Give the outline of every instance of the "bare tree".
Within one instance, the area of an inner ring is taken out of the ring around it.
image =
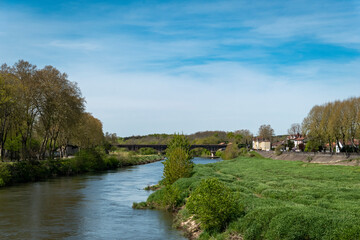
[[[264,124],[260,126],[259,129],[258,133],[258,137],[272,141],[272,137],[274,136],[274,131],[270,125],[268,125]]]
[[[291,135],[296,135],[301,133],[301,127],[299,123],[293,123],[289,129],[288,130],[288,134]]]

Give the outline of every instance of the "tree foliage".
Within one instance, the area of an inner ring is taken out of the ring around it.
[[[236,158],[240,154],[238,146],[236,143],[232,143],[228,144],[225,150],[222,154],[222,156],[221,154],[222,159],[227,160]]]
[[[270,125],[268,125],[264,124],[260,126],[258,132],[258,137],[264,139],[270,140],[271,141],[274,135],[274,131]]]
[[[103,136],[101,123],[88,114],[84,112],[84,99],[76,83],[69,81],[67,74],[61,72],[53,66],[46,66],[42,69],[38,69],[35,65],[23,60],[19,60],[14,66],[10,66],[3,64],[0,69],[0,138],[1,158],[4,159],[6,150],[9,157],[18,156],[24,159],[43,159],[47,157],[53,158],[55,150],[59,148],[63,148],[68,144],[74,144],[76,137],[79,138],[79,133],[90,132],[97,137],[88,138],[85,145],[78,141],[81,147],[99,144],[99,139]],[[75,133],[80,126],[85,131]],[[92,141],[91,145],[88,140]]]
[[[180,178],[185,177],[190,177],[193,167],[193,162],[191,161],[190,148],[190,144],[187,138],[183,135],[175,134],[168,146],[166,153],[166,158],[167,158],[164,162],[163,183],[166,185],[170,185]]]
[[[316,149],[318,146],[329,145],[330,151],[333,151],[332,146],[334,141],[340,148],[340,144],[353,146],[355,150],[356,144],[355,139],[360,138],[360,98],[350,98],[343,101],[330,102],[322,105],[317,105],[312,108],[307,116],[303,121],[302,125],[303,133],[306,134],[312,143],[306,149]]]

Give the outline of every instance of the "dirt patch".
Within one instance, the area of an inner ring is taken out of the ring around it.
[[[243,240],[243,237],[237,233],[235,232],[231,232],[233,233],[230,233],[228,238],[226,239],[231,240]]]
[[[187,220],[180,223],[180,226],[183,231],[185,231],[186,235],[189,239],[196,239],[199,237],[202,232],[202,231],[200,228],[200,224],[196,222],[193,217],[193,216],[188,219]]]

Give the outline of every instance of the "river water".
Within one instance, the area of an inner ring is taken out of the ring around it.
[[[180,232],[172,228],[172,215],[164,211],[152,210],[138,210],[132,209],[132,203],[145,201],[151,192],[143,190],[147,185],[155,185],[161,178],[164,165],[160,162],[129,167],[94,175],[85,175],[52,179],[48,181],[24,184],[0,189],[0,239],[107,239],[185,239]],[[201,164],[215,162],[220,160],[195,158],[194,163]]]

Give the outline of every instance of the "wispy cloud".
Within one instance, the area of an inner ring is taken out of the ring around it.
[[[85,50],[89,51],[100,50],[101,48],[101,46],[97,44],[88,42],[76,41],[61,41],[57,40],[55,41],[51,41],[49,44],[50,47],[55,47],[73,50]]]
[[[255,132],[260,124],[269,123],[274,126],[276,133],[284,133],[291,123],[300,122],[314,104],[355,95],[360,87],[358,79],[360,60],[360,29],[356,24],[360,22],[359,5],[356,1],[320,1],[296,0],[291,2],[281,1],[185,1],[180,2],[166,1],[116,3],[111,1],[92,3],[61,2],[47,5],[30,2],[3,1],[0,5],[0,44],[1,60],[10,64],[19,59],[24,59],[40,66],[51,64],[68,73],[71,80],[78,82],[87,100],[87,108],[103,121],[106,131],[117,132],[122,135],[183,131],[187,133],[200,130],[215,129],[233,130],[246,127]]]

